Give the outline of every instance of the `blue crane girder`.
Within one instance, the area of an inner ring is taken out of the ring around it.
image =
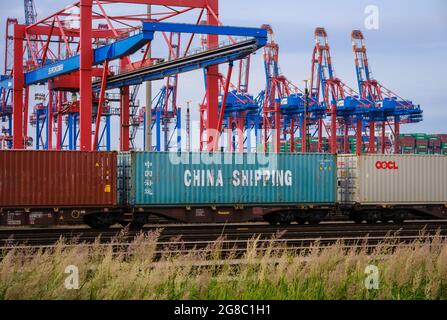
[[[264,46],[267,42],[267,30],[260,28],[230,27],[231,26],[213,26],[189,24],[171,23],[143,22],[143,27],[141,32],[133,36],[126,38],[96,49],[94,49],[94,60],[92,65],[97,65],[103,63],[107,60],[113,60],[128,56],[136,52],[145,45],[154,39],[154,32],[174,32],[198,34],[209,34],[235,36],[255,37],[258,48]],[[46,65],[25,74],[24,86],[44,83],[52,78],[77,71],[80,67],[80,56],[77,55],[66,59]],[[218,64],[227,61],[226,59],[216,59],[215,64]],[[200,65],[196,65],[189,70],[191,70],[203,67]],[[9,85],[9,82],[1,81],[0,85]],[[233,54],[234,59],[238,59],[239,55]]]
[[[235,112],[257,112],[260,107],[255,100],[254,96],[247,93],[241,93],[235,90],[229,92],[227,97],[225,109],[225,115],[231,114]],[[219,101],[218,99],[219,107],[219,111],[222,106],[223,99],[223,95],[219,95]]]
[[[316,100],[311,97],[307,97],[307,106],[306,104],[306,100],[305,96],[301,93],[293,93],[292,95],[286,96],[279,100],[281,112],[286,115],[291,115],[302,114],[306,111],[308,113],[313,114],[316,116],[325,114],[326,109],[322,105],[316,102]]]
[[[146,32],[144,31],[138,34],[99,48],[94,50],[94,57],[93,65],[97,65],[103,63],[107,60],[114,60],[134,53],[152,40],[154,35],[153,32]],[[80,66],[80,56],[76,55],[67,59],[41,67],[25,74],[25,86],[27,86],[44,82],[52,78],[73,72],[79,70]]]
[[[260,42],[264,41],[267,42],[267,30],[262,28],[237,27],[231,26],[219,26],[201,25],[191,24],[173,23],[151,22],[143,22],[143,30],[147,31],[158,32],[168,32],[181,33],[215,35],[237,36],[248,37],[253,37],[259,39]]]
[[[0,76],[0,90],[3,89],[9,90],[13,88],[13,79],[11,77],[5,76]]]

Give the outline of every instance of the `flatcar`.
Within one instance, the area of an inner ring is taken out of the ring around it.
[[[392,222],[399,223],[411,216],[447,218],[447,156],[397,155],[366,155],[362,156],[307,153],[303,154],[225,153],[182,153],[34,151],[0,151],[0,224],[6,226],[31,225],[50,225],[84,223],[93,228],[107,228],[117,223],[138,228],[152,221],[169,220],[190,223],[212,223],[264,221],[273,225],[287,225],[294,222],[301,224],[316,224],[326,219],[341,217],[360,223]]]

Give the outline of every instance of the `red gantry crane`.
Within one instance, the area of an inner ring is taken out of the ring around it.
[[[321,102],[327,113],[330,120],[328,124],[324,124],[329,143],[329,152],[335,154],[341,151],[345,153],[349,152],[348,138],[350,129],[355,123],[356,137],[356,151],[359,155],[362,150],[362,127],[363,119],[371,109],[374,104],[371,100],[363,99],[351,88],[335,75],[330,50],[327,33],[324,28],[317,28],[315,31],[315,45],[312,58],[312,65],[311,88],[310,93],[311,97]],[[339,131],[342,139],[337,139]],[[321,141],[322,137],[320,132],[319,140]]]
[[[316,128],[315,132],[321,132],[320,127],[324,113],[317,99],[310,96],[307,87],[304,91],[292,83],[286,76],[281,73],[279,65],[279,46],[275,39],[272,27],[265,24],[264,28],[268,31],[269,37],[269,42],[264,48],[264,62],[266,78],[266,87],[263,107],[264,151],[269,150],[268,146],[272,144],[274,153],[281,152],[281,143],[290,144],[282,151],[293,152],[302,151],[300,152],[309,152],[308,143],[310,128],[312,127]],[[301,147],[297,149],[298,141],[301,141]],[[298,132],[301,136],[301,140],[297,140]]]
[[[79,139],[79,150],[96,150],[99,135],[98,124],[108,109],[109,100],[106,91],[119,89],[120,150],[125,151],[130,150],[130,122],[131,86],[135,86],[144,81],[157,80],[180,73],[202,68],[206,68],[206,100],[204,124],[207,134],[205,142],[208,151],[218,151],[220,126],[219,105],[219,78],[218,65],[239,60],[259,49],[265,44],[266,36],[263,29],[231,27],[222,26],[219,20],[219,11],[218,0],[81,0],[49,16],[29,25],[14,24],[14,42],[13,76],[5,77],[0,83],[1,88],[12,82],[13,102],[13,149],[23,149],[25,144],[24,133],[27,124],[26,107],[29,97],[27,93],[31,85],[48,83],[50,93],[48,98],[56,100],[48,104],[57,106],[57,149],[61,148],[62,132],[62,109],[70,109],[79,115],[79,125],[72,139]],[[147,57],[146,53],[140,61],[131,61],[130,56],[145,46],[150,47],[154,31],[170,37],[169,33],[180,33],[188,39],[185,51],[176,59],[160,64]],[[108,6],[120,4],[150,5],[158,8],[150,17],[144,9],[144,14],[114,15],[108,13]],[[206,34],[207,52],[189,55],[189,51],[195,35]],[[195,24],[169,24],[164,21],[183,15],[191,16],[195,12],[199,13]],[[249,38],[228,46],[219,46],[219,35]],[[23,67],[25,44],[30,51],[33,63]],[[206,17],[207,26],[199,26],[202,17]],[[103,46],[96,47],[97,41],[109,43]],[[98,26],[107,24],[107,29]],[[114,65],[115,61],[119,61],[118,66]],[[48,120],[53,117],[49,113]]]

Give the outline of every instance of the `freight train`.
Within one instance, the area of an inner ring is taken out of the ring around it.
[[[411,215],[426,217],[447,218],[447,155],[369,155],[293,154],[181,153],[33,151],[0,151],[0,225],[7,226],[32,225],[50,225],[84,223],[93,228],[107,228],[117,223],[138,228],[155,219],[194,223],[239,222],[262,221],[274,225],[287,225],[294,222],[301,224],[317,224],[323,220],[335,217],[345,217],[358,223],[394,222],[400,223]]]

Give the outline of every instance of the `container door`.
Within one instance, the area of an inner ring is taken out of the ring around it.
[[[353,204],[357,202],[359,189],[358,188],[359,177],[358,172],[359,172],[358,167],[359,162],[357,156],[339,156],[337,162],[337,175],[338,179],[337,184],[337,199],[339,203],[344,204]]]
[[[118,199],[118,203],[122,205],[126,205],[130,204],[131,194],[131,153],[122,153],[118,155],[118,162],[117,160],[118,165],[117,184]]]

